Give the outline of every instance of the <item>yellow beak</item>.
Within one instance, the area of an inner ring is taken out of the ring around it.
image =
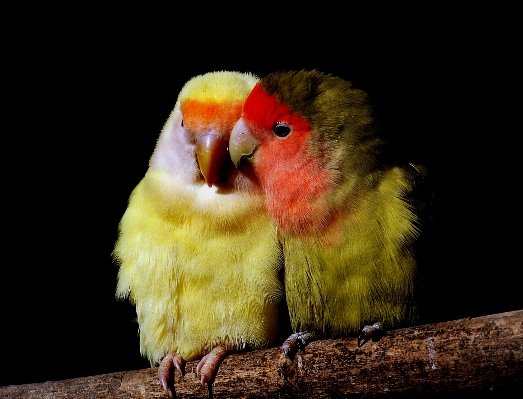
[[[235,125],[231,133],[229,141],[229,151],[231,159],[234,165],[239,169],[242,158],[252,163],[255,161],[255,154],[260,144],[260,143],[251,133],[249,129],[241,118]]]

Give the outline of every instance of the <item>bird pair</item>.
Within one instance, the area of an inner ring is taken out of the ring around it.
[[[159,378],[165,390],[174,390],[174,368],[183,374],[186,361],[202,358],[196,368],[202,384],[211,387],[221,361],[231,352],[282,345],[288,355],[312,339],[341,337],[356,333],[367,323],[379,322],[387,328],[415,321],[416,262],[412,246],[419,234],[421,198],[417,198],[417,188],[425,181],[424,167],[410,164],[393,164],[378,128],[377,120],[366,93],[353,87],[350,82],[315,70],[271,73],[260,80],[253,74],[222,71],[197,76],[186,82],[161,133],[144,178],[132,192],[127,209],[121,221],[114,256],[120,265],[116,294],[119,299],[128,298],[136,306],[142,355],[159,366]]]

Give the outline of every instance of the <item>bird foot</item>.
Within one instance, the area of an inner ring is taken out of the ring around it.
[[[185,374],[185,367],[186,361],[183,357],[179,355],[167,354],[162,360],[159,366],[158,372],[158,376],[163,388],[167,392],[171,392],[174,398],[176,397],[174,389],[174,368],[178,369],[183,377]]]
[[[357,342],[358,347],[363,346],[370,338],[374,341],[378,341],[384,333],[383,324],[377,322],[372,325],[367,325],[363,327],[358,337],[358,344]]]
[[[200,380],[203,388],[207,383],[209,391],[209,396],[212,397],[212,385],[214,381],[220,365],[224,358],[228,356],[232,351],[228,350],[225,346],[219,345],[211,350],[210,352],[201,359],[197,366],[197,375],[200,376]]]
[[[316,339],[315,333],[305,332],[298,332],[294,333],[287,338],[282,345],[283,353],[292,360],[298,349],[304,350],[305,346]]]

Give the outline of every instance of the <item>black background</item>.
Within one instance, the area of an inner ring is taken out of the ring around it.
[[[144,174],[156,140],[183,84],[194,75],[217,70],[249,71],[261,76],[282,69],[318,69],[347,79],[368,92],[379,107],[390,130],[412,160],[427,166],[442,213],[424,241],[424,323],[523,309],[519,256],[519,136],[522,128],[515,120],[521,109],[518,71],[508,11],[498,10],[496,15],[440,10],[399,10],[381,15],[349,13],[310,14],[306,17],[267,8],[223,22],[216,14],[206,21],[193,14],[135,9],[113,10],[69,10],[64,20],[42,22],[37,10],[31,10],[31,20],[23,19],[8,39],[10,53],[5,63],[13,68],[3,77],[10,88],[6,116],[4,159],[4,255],[1,300],[2,385],[54,380],[148,367],[140,356],[134,310],[129,304],[114,300],[117,269],[110,256],[128,196]]]

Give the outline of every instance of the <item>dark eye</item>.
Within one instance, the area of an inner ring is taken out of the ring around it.
[[[181,127],[183,128],[184,127],[183,118],[181,122]]]
[[[274,133],[277,137],[283,137],[281,138],[288,136],[291,132],[291,128],[289,124],[281,122],[278,123],[277,122],[273,129]]]

